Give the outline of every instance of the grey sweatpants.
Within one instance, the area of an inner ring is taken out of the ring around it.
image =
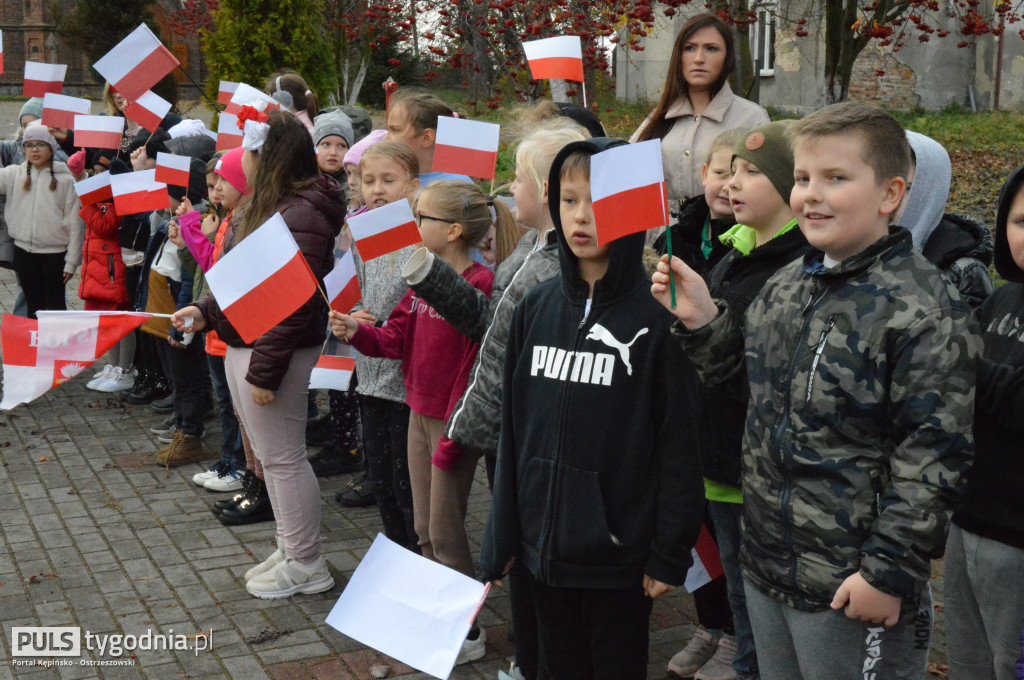
[[[1015,663],[1021,654],[1021,635],[1024,630],[1024,550],[965,531],[954,524],[950,530],[946,551],[945,580],[945,613],[950,679],[955,680],[1015,680]]]
[[[744,580],[747,606],[753,630],[762,680],[924,680],[932,627],[932,602],[930,590],[926,588],[913,624],[899,624],[891,628],[848,618],[843,610],[830,610],[819,612],[802,612],[762,593]]]

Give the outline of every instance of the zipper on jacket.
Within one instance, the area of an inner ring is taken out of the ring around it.
[[[882,497],[883,487],[880,473],[876,470],[872,470],[870,474],[871,485],[874,492],[874,505],[873,507],[875,519],[880,516],[882,509]]]
[[[835,314],[829,316],[815,349],[814,358],[810,370],[804,405],[807,406],[810,400],[817,369],[826,344],[827,337],[835,325]]]
[[[111,253],[108,256],[108,273],[110,282],[113,283],[115,282],[115,268],[114,257]]]

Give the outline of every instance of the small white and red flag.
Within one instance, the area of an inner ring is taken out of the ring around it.
[[[309,389],[327,389],[341,391],[347,391],[355,368],[355,357],[343,356],[321,355],[310,376]]]
[[[130,103],[125,112],[126,115],[150,132],[155,132],[170,110],[172,104],[151,91],[147,91],[136,100]]]
[[[433,169],[437,171],[454,173],[489,179],[494,178],[500,137],[500,124],[444,116],[437,119],[437,125]]]
[[[79,374],[128,334],[150,318],[152,314],[123,312],[39,311],[37,320],[5,314],[0,322],[0,342],[3,359],[3,396],[0,409],[10,409],[22,403],[28,403],[52,388],[65,382]]]
[[[206,279],[215,299],[228,319],[245,343],[251,343],[281,322],[309,300],[310,296],[316,293],[318,282],[280,213],[276,214],[222,256],[206,274]]]
[[[124,128],[125,120],[119,116],[81,115],[75,115],[74,122],[75,145],[84,148],[119,149]]]
[[[581,41],[579,36],[569,35],[524,42],[523,47],[534,80],[549,79],[561,79],[582,82],[584,77]]]
[[[156,181],[155,177],[156,169],[150,169],[114,175],[111,176],[111,187],[115,208],[118,214],[124,216],[144,212],[169,208],[169,196],[167,192],[167,185]]]
[[[87,99],[68,96],[47,91],[43,98],[43,110],[41,120],[43,125],[56,128],[70,129],[74,128],[74,119],[76,115],[90,115],[91,102]]]
[[[422,241],[410,204],[406,198],[349,218],[348,222],[361,258],[365,262],[390,253],[410,245],[416,244]]]
[[[3,47],[2,30],[0,30],[0,74],[4,73],[3,62]]]
[[[178,186],[187,187],[189,182],[189,173],[192,157],[161,152],[157,152],[155,175],[155,181],[160,183],[171,184]]]
[[[227,105],[230,101],[232,96],[240,83],[222,80],[219,83],[217,103],[223,105]]]
[[[73,185],[76,193],[79,197],[80,201],[83,206],[112,199],[111,176],[108,170],[81,181],[77,182]]]
[[[345,314],[349,313],[361,298],[361,290],[359,285],[353,252],[349,250],[342,256],[333,269],[324,279],[324,287],[331,308]]]
[[[667,225],[669,221],[660,140],[655,139],[637,143],[616,146],[591,157],[591,192],[598,245],[603,245],[623,236]]]
[[[243,106],[253,105],[257,102],[267,102],[263,112],[269,112],[280,108],[280,104],[270,96],[259,90],[245,83],[238,83],[228,102],[225,109],[225,113],[236,115],[240,112]]]
[[[697,589],[724,574],[724,570],[722,566],[718,546],[706,526],[702,525],[696,544],[692,550],[693,564],[688,571],[685,579],[684,586],[688,592],[692,593]]]
[[[222,111],[219,115],[216,137],[216,151],[226,151],[240,147],[243,139],[243,131],[237,127],[237,116]]]
[[[42,63],[26,61],[25,65],[23,94],[27,97],[43,97],[47,93],[61,93],[67,69],[67,65]]]
[[[136,101],[148,90],[179,65],[179,62],[146,25],[142,24],[120,42],[104,56],[94,64],[94,68],[112,85],[115,90],[130,101]]]

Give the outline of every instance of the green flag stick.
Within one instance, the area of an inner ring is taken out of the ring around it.
[[[673,255],[672,248],[671,229],[671,225],[666,227],[666,234],[667,252],[669,260],[670,292],[671,307],[674,309],[676,305],[676,292],[674,282],[674,274],[671,268],[671,262]]]

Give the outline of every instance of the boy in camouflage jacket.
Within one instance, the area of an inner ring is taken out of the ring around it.
[[[679,300],[673,309],[668,298],[669,265],[663,258],[651,292],[679,318],[672,330],[709,385],[747,371],[751,393],[744,442],[742,485],[745,499],[741,556],[747,599],[763,678],[924,678],[931,624],[930,560],[941,556],[951,514],[960,498],[963,476],[971,463],[974,379],[981,343],[969,309],[936,268],[913,250],[909,231],[888,225],[903,197],[910,154],[901,126],[878,106],[848,101],[814,113],[792,127],[796,183],[789,201],[813,250],[772,276],[745,314],[745,336],[725,305],[711,299],[701,279],[675,259],[671,265]]]

